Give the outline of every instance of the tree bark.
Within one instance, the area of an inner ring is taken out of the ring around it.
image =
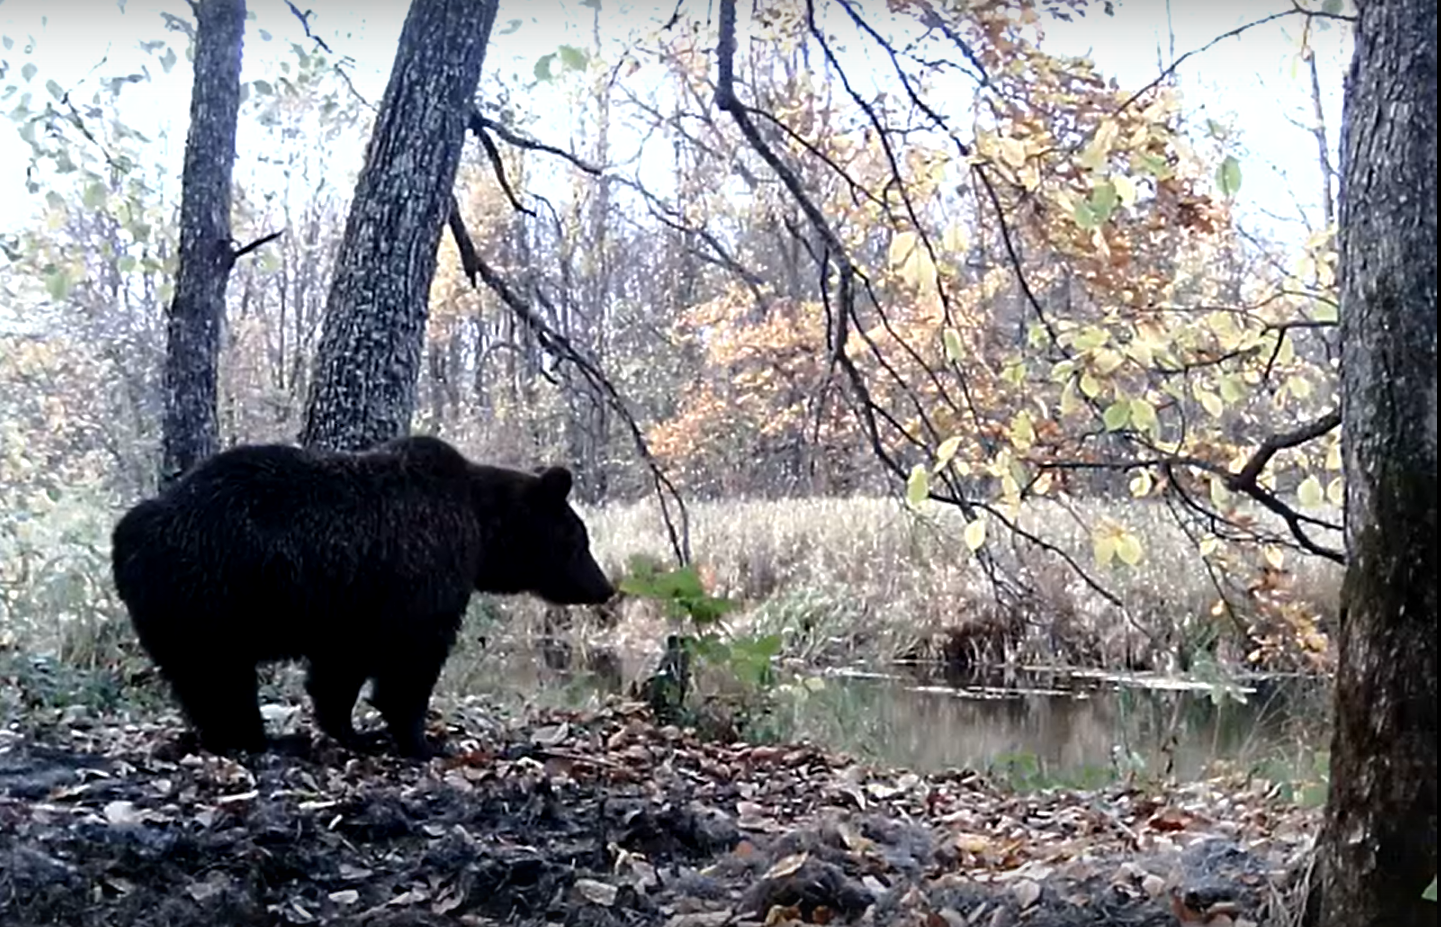
[[[230,224],[231,184],[240,96],[240,75],[246,8],[244,0],[203,0],[193,5],[197,16],[192,97],[182,179],[181,223],[175,293],[167,312],[167,349],[164,372],[165,403],[162,430],[162,457],[159,482],[163,486],[218,450],[217,369],[229,274],[234,261]]]
[[[413,0],[404,26],[392,72],[369,143],[338,257],[308,399],[301,444],[336,449],[362,449],[407,432],[414,409],[428,310],[428,296],[464,140],[468,109],[477,85],[497,6],[496,0]]]
[[[1420,898],[1436,872],[1437,704],[1436,700],[1437,354],[1437,101],[1436,0],[1359,0],[1354,57],[1347,84],[1342,132],[1342,185],[1339,226],[1348,565],[1342,595],[1329,797],[1321,843],[1321,923],[1340,925],[1435,923],[1435,905]]]

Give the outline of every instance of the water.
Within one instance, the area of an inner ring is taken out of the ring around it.
[[[1224,763],[1274,777],[1302,780],[1316,775],[1316,754],[1327,747],[1329,716],[1328,690],[1313,680],[1261,680],[1246,687],[1212,685],[1153,676],[1088,674],[1041,670],[1017,670],[948,678],[922,672],[830,674],[822,687],[790,701],[785,724],[794,735],[917,770],[964,768],[997,771],[1035,783],[1097,784],[1127,773],[1173,775],[1181,780],[1201,777]]]
[[[961,678],[922,666],[874,672],[847,670],[793,679],[779,689],[775,712],[753,736],[807,741],[884,764],[924,771],[965,768],[994,772],[1017,786],[1095,786],[1130,774],[1197,779],[1228,766],[1296,785],[1299,792],[1321,786],[1330,717],[1329,688],[1314,679],[1266,678],[1242,684],[1218,684],[1151,675],[1029,669],[984,670]],[[545,693],[571,704],[587,702],[644,673],[646,667],[614,665],[613,672],[560,668],[554,658],[511,652],[499,674],[487,671],[489,679],[515,692]]]

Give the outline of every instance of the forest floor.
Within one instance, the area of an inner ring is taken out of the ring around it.
[[[812,923],[962,927],[966,925],[1134,925],[1290,923],[1284,911],[1318,824],[1317,812],[1288,805],[1262,782],[1220,781],[1143,788],[1121,784],[1095,791],[1006,792],[973,773],[918,774],[869,766],[807,746],[704,743],[676,728],[654,726],[640,705],[616,700],[597,710],[541,711],[510,719],[461,705],[444,724],[445,755],[423,764],[351,753],[310,734],[287,735],[268,753],[235,760],[189,750],[189,736],[175,718],[115,724],[81,713],[0,731],[0,924],[149,927],[189,925],[667,925],[671,927]]]

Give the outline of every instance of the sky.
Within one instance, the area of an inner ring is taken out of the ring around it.
[[[1301,20],[1294,18],[1256,28],[1191,58],[1179,69],[1187,105],[1211,117],[1234,122],[1244,173],[1237,211],[1271,227],[1295,221],[1302,209],[1319,216],[1320,183],[1314,140],[1292,121],[1309,119],[1309,77],[1295,66]],[[155,136],[168,126],[165,157],[179,167],[187,115],[190,75],[185,62],[163,75],[138,43],[165,36],[160,10],[191,18],[184,0],[59,0],[0,0],[0,34],[16,40],[14,48],[0,53],[12,67],[0,85],[14,81],[19,67],[28,60],[38,67],[34,88],[40,95],[51,78],[66,89],[83,88],[98,77],[126,73],[147,62],[156,80],[125,96],[125,121]],[[1137,88],[1155,78],[1163,64],[1246,22],[1291,6],[1288,0],[1120,0],[1114,16],[1104,16],[1097,2],[1088,16],[1073,23],[1048,22],[1046,47],[1061,52],[1091,55],[1102,71]],[[405,2],[306,0],[296,5],[314,11],[313,29],[338,54],[354,59],[353,82],[367,100],[380,100],[406,10]],[[536,59],[565,43],[589,46],[591,11],[574,0],[502,0],[496,31],[484,71],[528,75]],[[243,79],[269,77],[289,41],[307,42],[284,0],[249,0],[255,17],[247,29]],[[9,122],[0,120],[0,229],[24,221],[33,200],[23,187],[28,148]],[[1350,49],[1342,29],[1314,34],[1330,132],[1339,130],[1341,78]],[[669,18],[675,3],[604,1],[605,23],[619,35]],[[565,144],[565,128],[559,125],[553,140]],[[864,8],[884,1],[855,0]],[[268,43],[259,36],[262,28],[274,37]],[[698,16],[711,9],[695,4]],[[1299,223],[1288,234],[1301,235]]]

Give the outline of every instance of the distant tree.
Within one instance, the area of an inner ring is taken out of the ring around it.
[[[414,409],[428,314],[428,294],[437,263],[437,247],[450,210],[468,118],[497,9],[496,0],[413,0],[357,184],[332,283],[301,435],[302,444],[340,449],[361,449],[408,431]]]
[[[1321,924],[1338,925],[1435,923],[1435,903],[1421,898],[1436,873],[1437,795],[1437,378],[1437,64],[1435,0],[1358,0],[1355,51],[1344,102],[1339,270],[1343,343],[1343,451],[1346,479],[1345,515],[1348,562],[1342,600],[1328,807],[1320,846],[1322,869]]]
[[[164,376],[165,401],[162,431],[161,485],[166,484],[218,449],[217,368],[229,273],[236,257],[230,235],[231,184],[240,96],[240,75],[246,7],[244,0],[200,0],[192,5],[197,18],[190,118],[182,178],[181,226],[175,292],[167,311],[167,343]]]

